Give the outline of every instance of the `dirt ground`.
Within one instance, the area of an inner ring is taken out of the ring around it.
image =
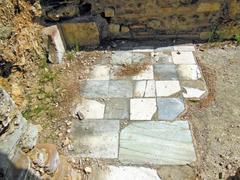
[[[200,46],[200,51],[197,52],[198,61],[202,68],[209,90],[209,96],[199,103],[188,102],[189,110],[188,114],[191,124],[197,149],[197,155],[198,157],[197,166],[201,179],[231,179],[234,175],[238,174],[238,178],[235,176],[236,179],[240,179],[239,173],[240,163],[240,100],[239,96],[240,82],[240,47],[236,47],[222,44],[219,46],[212,47],[209,45],[204,45]]]

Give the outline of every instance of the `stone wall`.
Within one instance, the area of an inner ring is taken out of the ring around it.
[[[72,0],[64,1],[42,0],[43,14],[46,20],[57,23],[65,24],[63,34],[69,36],[69,33],[77,37],[80,32],[82,37],[86,32],[86,36],[90,39],[95,39],[94,45],[96,42],[96,38],[100,36],[100,39],[109,38],[148,39],[152,38],[156,39],[167,38],[174,38],[176,37],[192,39],[208,39],[214,29],[216,32],[216,27],[221,24],[232,21],[236,22],[240,20],[240,0],[154,0],[117,0]],[[88,23],[96,23],[97,29],[100,33],[96,33],[96,30],[93,25],[88,25]],[[83,26],[77,25],[73,28],[73,23],[86,23]],[[78,33],[76,32],[72,33],[72,29],[78,29]],[[70,21],[69,28],[66,27]],[[86,26],[90,27],[89,30]]]

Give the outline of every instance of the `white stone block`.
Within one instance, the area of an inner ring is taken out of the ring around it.
[[[54,25],[54,26],[47,27],[43,29],[43,33],[48,36],[48,52],[49,50],[48,58],[51,63],[62,63],[65,52],[65,45],[63,38],[62,38],[59,30],[57,26],[58,25]]]

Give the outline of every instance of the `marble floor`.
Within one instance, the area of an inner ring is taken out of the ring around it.
[[[139,171],[143,174],[135,177],[136,180],[147,179],[160,179],[154,169],[144,168],[139,170],[139,166],[149,167],[164,165],[184,165],[192,163],[196,160],[196,156],[190,127],[188,120],[181,120],[181,115],[187,111],[185,100],[188,99],[196,101],[200,99],[207,94],[207,90],[205,82],[195,57],[195,49],[193,45],[183,45],[162,48],[152,47],[141,47],[131,50],[111,51],[111,59],[102,60],[95,64],[88,78],[82,81],[80,94],[83,99],[77,106],[74,113],[80,112],[84,118],[83,120],[75,120],[72,125],[71,135],[74,147],[73,154],[77,156],[91,158],[117,160],[123,167],[108,166],[105,170],[98,170],[100,175],[93,177],[96,179],[103,177],[106,179],[120,179],[123,177],[130,180]],[[130,74],[119,73],[124,68],[137,66],[142,64],[145,67],[138,72]]]

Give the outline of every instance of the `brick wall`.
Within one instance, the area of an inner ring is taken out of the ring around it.
[[[122,38],[141,39],[178,37],[182,38],[199,39],[207,39],[215,27],[234,21],[235,22],[239,22],[240,18],[240,0],[159,0],[82,0],[58,1],[57,3],[53,0],[42,0],[45,19],[62,24],[75,23],[84,23],[93,22],[97,24],[100,39],[107,38]],[[68,31],[65,24],[65,31],[62,33],[68,33]],[[80,31],[84,33],[86,29]]]

